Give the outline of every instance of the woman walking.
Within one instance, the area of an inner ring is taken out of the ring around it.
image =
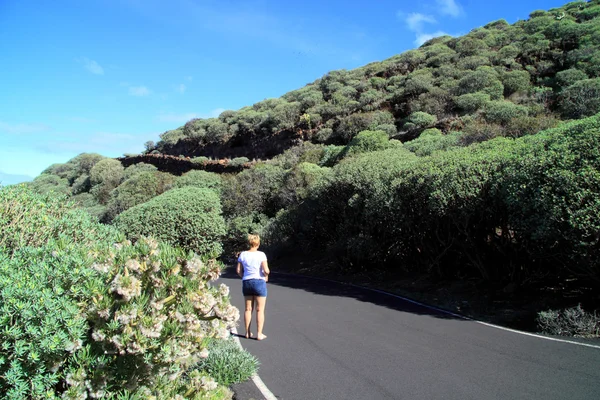
[[[267,291],[266,283],[270,272],[265,253],[257,250],[260,245],[260,239],[258,235],[249,235],[248,240],[249,250],[243,252],[239,255],[237,265],[237,274],[243,279],[242,289],[245,300],[245,312],[244,317],[246,332],[246,338],[253,337],[250,328],[253,309],[256,309],[257,335],[257,340],[264,340],[267,336],[263,334],[264,318],[264,311],[266,303]]]

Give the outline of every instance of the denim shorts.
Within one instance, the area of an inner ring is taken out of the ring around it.
[[[252,296],[267,297],[267,288],[266,281],[262,279],[249,279],[247,280],[243,280],[242,291],[244,296]]]

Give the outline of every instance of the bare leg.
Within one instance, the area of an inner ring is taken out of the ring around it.
[[[250,338],[252,335],[250,331],[250,327],[252,318],[253,305],[254,301],[254,296],[244,296],[245,300],[245,307],[244,320],[245,324],[246,334],[245,333],[246,338]]]
[[[257,331],[257,340],[262,340],[267,337],[262,333],[264,324],[264,312],[266,304],[266,297],[258,297],[257,295],[256,300],[257,325],[258,330]]]

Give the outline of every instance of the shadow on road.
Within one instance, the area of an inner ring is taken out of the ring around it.
[[[302,290],[320,295],[340,297],[349,297],[363,302],[367,302],[399,311],[420,315],[426,315],[438,318],[445,319],[461,320],[466,321],[466,319],[441,311],[414,303],[404,299],[376,291],[347,284],[321,279],[290,274],[274,273],[269,276],[269,285],[279,286]],[[229,279],[239,279],[234,268],[230,267],[223,271],[222,277]]]

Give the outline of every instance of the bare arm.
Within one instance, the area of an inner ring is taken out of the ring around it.
[[[238,276],[243,277],[243,268],[241,263],[239,261],[237,264],[236,271],[238,275]]]
[[[268,277],[270,273],[270,269],[269,269],[267,260],[263,261],[262,261],[261,265],[263,272],[264,273],[266,277],[266,281],[268,281]]]

